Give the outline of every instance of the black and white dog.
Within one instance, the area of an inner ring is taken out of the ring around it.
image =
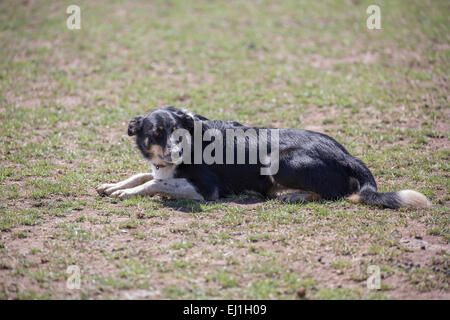
[[[348,153],[344,147],[327,135],[306,130],[284,129],[276,129],[277,147],[271,138],[274,134],[266,135],[265,140],[269,157],[277,151],[276,170],[271,174],[261,174],[261,169],[268,167],[267,161],[249,161],[251,150],[256,145],[249,135],[239,143],[244,144],[245,162],[239,162],[235,153],[240,147],[233,137],[233,146],[229,149],[229,142],[215,136],[216,142],[220,142],[212,153],[213,157],[220,153],[225,157],[232,151],[230,162],[220,161],[212,163],[202,159],[196,162],[173,161],[174,150],[184,158],[186,150],[178,150],[180,139],[173,139],[173,132],[178,129],[183,129],[191,135],[195,136],[195,124],[201,124],[202,134],[211,129],[224,135],[235,129],[251,130],[259,139],[267,128],[247,127],[232,121],[209,120],[202,116],[172,107],[162,107],[145,116],[136,116],[130,122],[128,128],[128,136],[136,136],[137,146],[143,155],[150,163],[153,173],[143,173],[135,175],[128,179],[114,184],[103,184],[96,188],[99,194],[120,198],[126,198],[138,195],[161,195],[170,197],[200,200],[214,200],[232,194],[237,194],[247,191],[256,192],[267,198],[276,197],[289,202],[323,200],[334,200],[346,197],[356,203],[360,202],[372,205],[389,208],[412,207],[429,207],[430,203],[424,195],[413,190],[379,193],[374,177],[362,161]],[[208,141],[191,139],[190,158],[195,157],[195,152],[202,154],[208,147]]]

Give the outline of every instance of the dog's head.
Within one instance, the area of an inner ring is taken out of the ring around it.
[[[145,116],[136,116],[128,123],[128,136],[136,136],[136,141],[137,145],[144,157],[156,165],[164,165],[172,163],[172,159],[171,155],[176,143],[170,136],[177,129],[185,129],[191,132],[194,126],[194,121],[203,120],[207,120],[204,117],[192,114],[188,111],[171,107],[163,107],[155,110]]]

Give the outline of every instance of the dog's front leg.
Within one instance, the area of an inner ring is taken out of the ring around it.
[[[183,199],[204,200],[203,196],[197,192],[194,186],[189,182],[185,179],[181,178],[176,179],[156,180],[152,180],[134,188],[129,189],[125,189],[119,190],[111,194],[112,197],[116,197],[122,199],[132,197],[138,195],[154,195],[158,194],[178,199]]]
[[[139,174],[133,175],[133,176],[123,181],[113,184],[103,184],[97,187],[96,190],[99,194],[104,194],[109,195],[114,192],[118,190],[132,188],[143,184],[153,179],[153,178],[152,174],[148,173],[141,173]]]

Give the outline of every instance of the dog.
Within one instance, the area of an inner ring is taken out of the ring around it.
[[[307,130],[285,129],[276,129],[278,137],[277,146],[267,136],[265,140],[270,157],[277,148],[277,171],[271,174],[261,174],[261,169],[267,168],[267,162],[262,161],[239,163],[235,154],[231,155],[231,163],[220,161],[214,164],[203,160],[192,163],[178,162],[173,160],[174,149],[178,156],[189,155],[195,157],[195,150],[199,153],[205,152],[208,144],[205,140],[191,142],[192,149],[183,154],[184,150],[177,149],[177,142],[173,138],[174,131],[181,129],[193,136],[195,135],[195,124],[201,124],[202,135],[210,129],[217,133],[225,134],[232,130],[253,130],[257,138],[262,137],[263,131],[270,128],[248,127],[234,121],[210,120],[200,115],[170,106],[158,108],[147,115],[136,116],[128,124],[128,136],[136,136],[136,144],[145,159],[149,161],[153,173],[141,173],[118,183],[100,185],[96,189],[99,194],[123,199],[139,195],[160,195],[178,199],[190,199],[204,201],[212,201],[224,197],[249,191],[255,192],[268,199],[276,197],[287,202],[348,199],[354,203],[363,203],[373,206],[396,209],[403,207],[416,208],[425,208],[431,205],[428,199],[421,193],[411,190],[405,190],[394,192],[378,192],[374,177],[366,165],[359,159],[351,154],[334,139],[324,134]],[[214,156],[221,152],[226,155],[238,150],[239,146],[234,140],[230,150],[224,140],[212,154]],[[241,141],[246,159],[249,159],[254,142],[248,137]],[[215,142],[220,142],[220,138],[215,137]]]

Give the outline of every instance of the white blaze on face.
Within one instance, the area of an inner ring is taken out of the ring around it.
[[[182,129],[176,129],[170,136],[169,142],[171,146],[171,158],[173,163],[177,165],[183,163],[187,164],[191,164],[191,136],[188,130],[180,128]]]

